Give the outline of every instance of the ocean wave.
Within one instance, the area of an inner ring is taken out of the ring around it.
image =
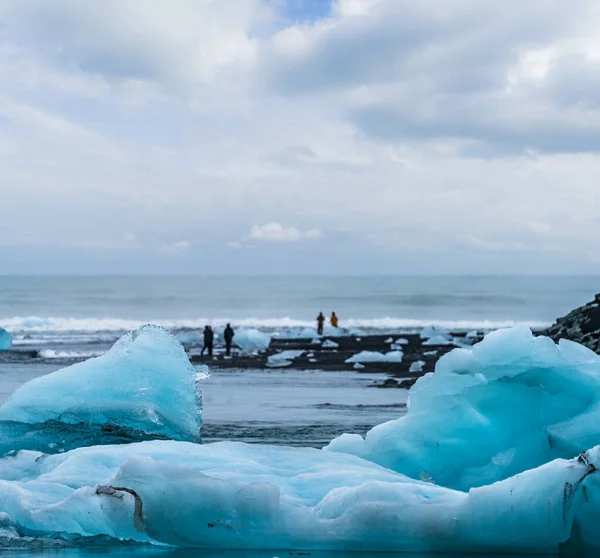
[[[91,352],[63,351],[59,351],[51,349],[44,349],[40,351],[39,356],[44,359],[85,359],[100,356],[103,352]]]
[[[194,329],[202,329],[207,323],[217,327],[223,327],[229,322],[235,327],[247,327],[270,331],[287,330],[299,328],[313,328],[316,323],[312,320],[306,320],[289,317],[259,318],[252,317],[243,319],[227,318],[206,319],[208,318],[186,319],[131,320],[115,318],[32,317],[17,317],[0,318],[0,327],[16,334],[25,334],[38,332],[49,333],[116,333],[134,330],[148,323],[156,324],[171,330]],[[491,330],[525,324],[533,329],[544,329],[552,324],[537,320],[476,320],[418,319],[387,317],[380,318],[348,318],[341,321],[342,328],[358,328],[367,331],[407,331],[418,330],[431,325],[442,327],[453,331],[484,330]]]

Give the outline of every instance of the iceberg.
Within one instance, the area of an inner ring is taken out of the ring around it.
[[[345,360],[345,363],[379,363],[398,362],[402,362],[403,352],[399,350],[395,350],[387,353],[382,353],[374,351],[362,351]]]
[[[325,452],[309,448],[289,448],[226,442],[205,445],[168,441],[153,441],[120,446],[82,448],[58,455],[47,456],[34,452],[22,452],[15,457],[0,459],[0,498],[3,504],[3,522],[15,537],[34,534],[39,538],[109,537],[118,541],[154,542],[180,547],[244,549],[277,549],[448,552],[557,552],[566,546],[576,550],[598,547],[595,531],[589,532],[585,521],[592,523],[600,518],[598,475],[600,448],[595,448],[572,460],[558,460],[504,481],[464,493],[411,478],[350,455]]]
[[[0,351],[7,351],[11,349],[13,340],[13,336],[7,331],[0,327]]]
[[[249,328],[247,329],[241,329],[235,332],[234,342],[243,352],[264,351],[269,347],[271,340],[271,336],[256,329]]]
[[[325,450],[351,453],[416,479],[425,475],[436,483],[447,487],[464,490],[500,481],[558,458],[571,458],[600,443],[600,357],[584,347],[562,339],[558,345],[546,337],[535,337],[526,326],[491,332],[479,343],[470,348],[456,349],[442,357],[436,364],[435,371],[419,379],[409,392],[408,413],[403,417],[374,427],[365,436],[345,434],[331,441]]]
[[[600,356],[577,344],[534,336],[527,327],[493,332],[471,348],[453,350],[438,361],[435,371],[418,380],[411,390],[408,415],[373,428],[365,437],[346,434],[334,440],[323,450],[225,442],[202,445],[192,441],[201,422],[195,371],[178,342],[164,329],[148,326],[121,339],[108,354],[25,384],[0,410],[1,425],[37,428],[41,433],[53,420],[74,431],[96,423],[122,425],[168,439],[114,445],[72,446],[53,451],[30,447],[25,436],[17,436],[21,450],[0,458],[0,542],[18,546],[20,540],[58,539],[80,544],[99,539],[210,549],[229,549],[484,553],[600,552],[597,525],[600,517]]]
[[[178,440],[198,440],[201,423],[201,394],[196,385],[198,381],[208,377],[208,368],[193,368],[181,344],[165,329],[150,325],[122,336],[106,354],[35,379],[18,388],[0,408],[0,456],[13,449],[31,448],[58,451],[84,444],[87,435],[91,439],[86,443],[98,443],[105,436],[113,444],[121,433],[127,440],[151,437],[160,437]]]

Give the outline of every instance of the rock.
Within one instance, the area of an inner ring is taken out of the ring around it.
[[[577,342],[585,346],[598,353],[600,352],[600,294],[596,294],[595,300],[570,312],[565,316],[557,319],[556,323],[546,330],[540,333],[557,341],[562,338]]]

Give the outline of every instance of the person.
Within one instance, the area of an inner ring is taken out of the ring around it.
[[[213,349],[214,333],[210,325],[206,325],[204,331],[204,344],[201,353],[201,358],[205,357],[204,356],[204,351],[207,350],[209,356],[212,357],[213,355]]]
[[[226,356],[230,356],[233,338],[235,334],[233,329],[232,328],[228,322],[224,331],[224,338],[226,346]]]
[[[330,323],[333,328],[338,328],[338,317],[337,317],[335,312],[332,312],[330,319]]]
[[[323,328],[325,320],[325,318],[322,312],[320,312],[317,318],[317,334],[319,335],[323,335]]]

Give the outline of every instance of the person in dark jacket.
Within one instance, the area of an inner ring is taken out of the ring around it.
[[[212,326],[206,325],[204,331],[204,344],[201,353],[201,358],[203,358],[205,349],[206,350],[211,358],[213,356],[213,352],[214,332],[211,327]]]
[[[323,328],[325,320],[325,318],[322,312],[320,312],[317,318],[317,334],[319,335],[323,335]]]
[[[230,356],[233,338],[235,334],[233,329],[232,328],[228,322],[227,325],[224,331],[224,338],[226,346],[226,356]]]

